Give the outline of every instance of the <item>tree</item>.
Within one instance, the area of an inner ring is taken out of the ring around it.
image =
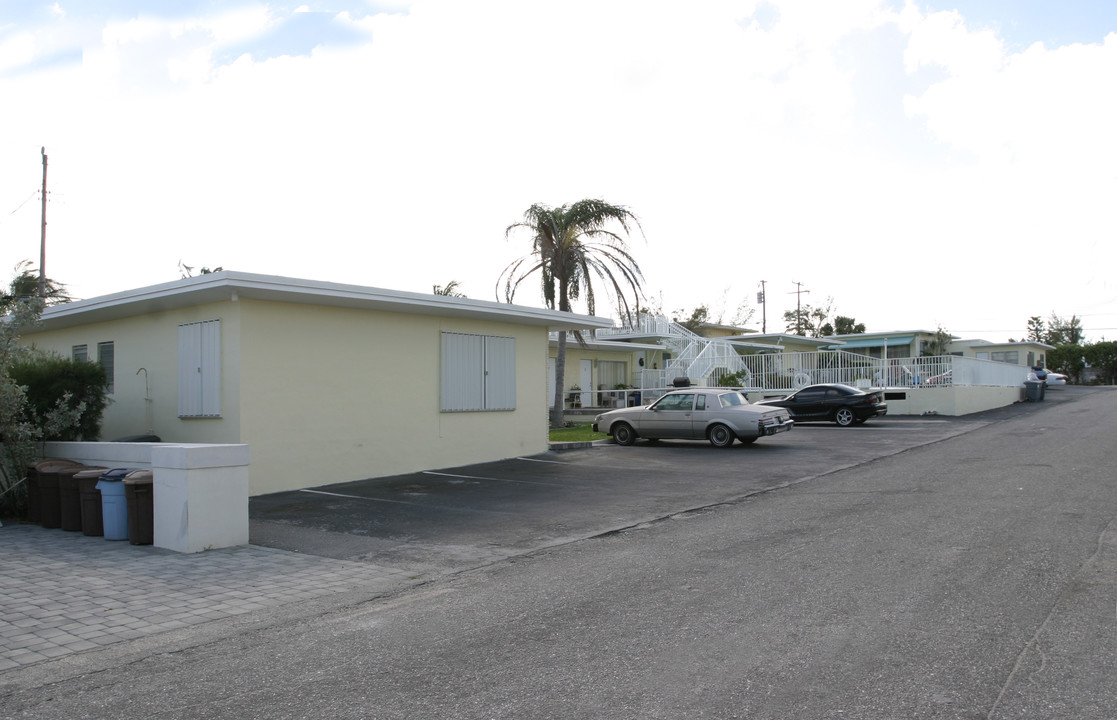
[[[1040,316],[1032,316],[1028,319],[1027,326],[1027,330],[1026,341],[1043,342],[1046,336],[1046,331],[1044,322]]]
[[[25,261],[16,267],[16,274],[5,292],[0,292],[0,437],[3,441],[0,445],[0,515],[18,514],[25,494],[21,481],[28,465],[41,456],[38,441],[48,438],[75,438],[92,425],[83,425],[83,419],[95,422],[87,413],[89,402],[84,386],[93,385],[100,389],[99,414],[105,405],[104,370],[97,369],[102,382],[74,383],[65,378],[59,385],[54,378],[44,378],[56,391],[51,399],[37,407],[29,399],[30,394],[22,372],[43,361],[47,355],[19,343],[21,332],[38,324],[43,309],[48,305],[70,301],[64,286],[48,279],[44,296],[40,298],[37,273]]]
[[[830,328],[829,323],[823,327],[823,335],[837,335],[858,334],[866,332],[866,328],[864,323],[859,323],[851,317],[837,315],[834,319],[834,326]]]
[[[1081,381],[1081,374],[1085,367],[1085,349],[1079,345],[1060,345],[1046,353],[1046,366],[1049,368],[1072,377],[1076,383]]]
[[[726,304],[732,289],[728,288],[723,292],[718,303],[713,307],[703,303],[688,314],[684,309],[675,310],[673,321],[695,333],[699,333],[700,328],[706,324],[727,324],[733,327],[741,328],[753,318],[756,312],[755,308],[751,307],[747,299],[740,302],[736,308],[732,317],[726,320]]]
[[[539,272],[543,299],[548,308],[570,313],[574,301],[583,300],[590,314],[595,313],[595,295],[592,278],[598,278],[618,303],[618,308],[627,319],[631,319],[630,293],[635,306],[641,298],[642,274],[623,237],[608,227],[616,224],[628,235],[633,227],[642,230],[637,217],[626,208],[595,199],[588,199],[555,208],[535,203],[525,213],[522,220],[509,226],[505,231],[506,238],[518,230],[526,229],[532,237],[532,252],[509,264],[501,274],[497,284],[498,300],[502,285],[505,302],[512,302],[516,291],[524,280]],[[551,427],[561,427],[563,415],[563,401],[567,332],[560,329],[558,336],[554,406],[551,412]]]
[[[927,342],[922,348],[921,355],[928,357],[936,357],[948,355],[948,349],[954,337],[940,325],[938,327],[933,340]]]
[[[709,321],[709,308],[705,305],[701,305],[694,309],[685,320],[680,318],[685,316],[685,310],[680,310],[676,311],[673,321],[677,324],[698,335],[701,327]]]
[[[1047,324],[1047,329],[1043,341],[1047,344],[1056,346],[1065,344],[1074,345],[1081,345],[1084,337],[1080,318],[1073,315],[1067,320],[1052,313]]]
[[[194,266],[185,266],[180,259],[178,264],[180,273],[182,278],[193,277]],[[223,267],[208,268],[203,266],[198,273],[201,275],[209,274],[223,271]]]
[[[786,311],[783,315],[787,332],[798,335],[819,338],[833,333],[833,326],[827,322],[832,310],[833,298],[828,298],[825,307],[815,307],[808,304],[801,306],[795,310]]]
[[[39,296],[39,282],[38,271],[31,265],[30,261],[25,260],[15,266],[15,276],[0,299],[3,309],[9,307],[11,302]],[[45,305],[54,305],[73,301],[64,285],[48,278],[45,281],[45,291],[43,297]]]
[[[1103,341],[1084,346],[1085,361],[1098,370],[1103,382],[1107,384],[1117,384],[1117,341]]]
[[[444,286],[436,285],[433,286],[433,294],[443,296],[464,298],[468,296],[458,291],[460,284],[457,280],[452,280]]]

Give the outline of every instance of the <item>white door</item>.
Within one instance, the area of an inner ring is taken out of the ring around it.
[[[588,359],[580,359],[580,376],[579,385],[582,389],[581,398],[581,404],[583,408],[591,406],[593,397],[592,366],[592,360]]]

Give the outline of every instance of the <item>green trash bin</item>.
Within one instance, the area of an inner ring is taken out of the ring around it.
[[[124,477],[123,482],[127,504],[129,535],[129,540],[132,545],[153,545],[154,516],[153,497],[153,470],[136,470]]]

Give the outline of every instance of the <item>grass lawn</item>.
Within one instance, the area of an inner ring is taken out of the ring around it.
[[[592,431],[590,422],[583,424],[576,424],[572,427],[550,430],[549,440],[553,442],[565,442],[588,441],[608,438],[606,434]]]

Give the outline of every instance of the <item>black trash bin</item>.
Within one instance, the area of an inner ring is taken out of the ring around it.
[[[61,528],[61,507],[59,487],[59,471],[63,469],[81,465],[72,461],[65,460],[37,464],[40,506],[39,510],[40,524],[45,528]]]
[[[82,523],[81,502],[76,475],[87,467],[83,465],[74,465],[57,469],[59,495],[60,527],[63,531],[78,532],[82,531]]]
[[[1036,380],[1025,381],[1026,399],[1032,402],[1038,402],[1044,400],[1045,390],[1045,382]]]
[[[26,470],[27,496],[27,518],[29,522],[41,523],[41,498],[40,475],[43,469],[52,464],[77,464],[72,461],[56,458],[49,458],[37,462],[29,466]]]
[[[128,512],[128,537],[131,545],[153,545],[154,535],[153,475],[152,470],[137,470],[128,474],[123,480]]]
[[[81,510],[81,529],[84,536],[104,536],[102,503],[101,492],[95,487],[101,476],[108,468],[93,466],[87,466],[79,470],[74,477],[77,483]]]

